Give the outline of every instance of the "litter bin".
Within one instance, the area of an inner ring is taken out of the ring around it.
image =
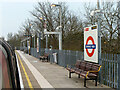
[[[58,64],[57,53],[53,53],[54,63]]]

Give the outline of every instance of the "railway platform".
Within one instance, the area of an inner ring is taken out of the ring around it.
[[[82,88],[86,90],[92,89],[95,88],[99,88],[103,90],[105,89],[106,90],[106,89],[110,90],[112,88],[108,88],[110,87],[97,83],[99,84],[96,86],[95,86],[93,81],[87,81],[87,87],[85,88],[83,84],[84,84],[84,79],[82,78],[78,78],[76,74],[72,74],[72,78],[68,78],[68,72],[65,68],[60,66],[56,64],[52,64],[48,62],[42,62],[38,59],[30,55],[24,53],[24,52],[17,50],[16,53],[18,60],[18,62],[20,70],[21,76],[20,74],[21,79],[19,80],[21,80],[21,84],[23,88],[49,88],[53,89],[60,88]]]

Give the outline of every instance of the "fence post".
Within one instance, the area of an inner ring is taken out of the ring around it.
[[[39,56],[41,56],[41,33],[39,33]]]
[[[118,89],[116,90],[120,90],[120,53],[118,56]]]
[[[52,65],[52,49],[49,51],[50,55],[50,62]]]

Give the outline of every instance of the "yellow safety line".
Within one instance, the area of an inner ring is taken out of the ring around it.
[[[24,67],[22,62],[18,53],[16,52],[17,55],[21,65],[25,75],[30,89],[31,87],[32,89],[33,90],[33,88],[29,78]]]

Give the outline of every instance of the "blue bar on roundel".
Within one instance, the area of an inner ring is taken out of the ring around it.
[[[96,45],[94,44],[88,44],[84,46],[86,47],[84,48],[89,49],[96,49]]]

